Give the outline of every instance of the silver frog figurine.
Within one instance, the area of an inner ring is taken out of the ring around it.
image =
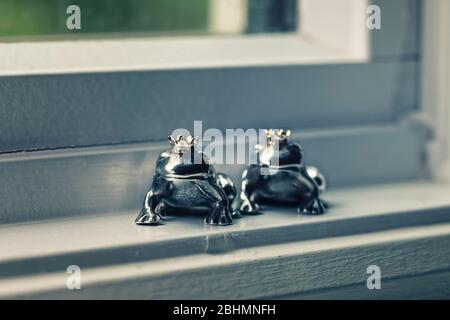
[[[291,205],[295,205],[300,213],[311,214],[323,214],[327,208],[327,204],[320,198],[320,194],[325,188],[325,179],[315,167],[307,167],[305,164],[302,149],[299,144],[287,141],[291,134],[291,130],[273,129],[265,130],[266,140],[266,144],[264,147],[257,145],[257,164],[252,164],[243,172],[240,199],[239,211],[245,214],[252,214],[260,212],[260,204]]]
[[[231,179],[224,174],[216,173],[212,165],[208,163],[208,158],[203,152],[196,149],[197,139],[191,136],[168,136],[171,146],[171,150],[161,153],[157,160],[155,173],[151,187],[147,194],[141,211],[134,222],[139,225],[151,225],[160,223],[165,215],[174,214],[205,213],[206,217],[204,219],[205,223],[212,225],[231,225],[234,217],[239,217],[239,213],[232,210],[231,205],[236,195],[236,189]]]

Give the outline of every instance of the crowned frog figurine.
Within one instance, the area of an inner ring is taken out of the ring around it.
[[[205,214],[204,222],[211,225],[232,225],[232,217],[238,217],[240,213],[232,211],[231,204],[236,195],[236,189],[231,179],[224,174],[216,173],[205,154],[196,148],[197,139],[191,136],[181,136],[168,136],[171,145],[171,149],[160,154],[157,160],[155,172],[152,184],[145,198],[142,209],[135,221],[139,225],[149,225],[158,224],[169,214],[201,213]]]
[[[266,142],[265,146],[256,145],[257,153],[257,164],[252,164],[243,172],[239,211],[245,214],[252,214],[260,212],[260,204],[289,205],[293,205],[297,206],[299,212],[307,214],[321,214],[325,212],[327,206],[325,202],[320,199],[320,192],[325,189],[325,179],[315,167],[307,167],[304,162],[304,158],[301,146],[293,142],[289,142],[289,138],[291,134],[291,130],[273,129],[265,130]]]

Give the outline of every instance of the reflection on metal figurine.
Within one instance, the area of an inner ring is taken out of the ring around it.
[[[257,146],[258,160],[257,164],[251,165],[244,171],[242,178],[242,184],[239,209],[244,214],[252,214],[260,212],[260,204],[269,204],[292,205],[297,206],[299,212],[306,214],[320,214],[324,213],[327,207],[326,203],[319,198],[320,192],[325,189],[325,179],[315,167],[307,167],[304,162],[302,149],[299,144],[287,141],[292,131],[265,129],[265,132],[267,141],[265,147]]]
[[[143,207],[135,222],[140,225],[150,225],[160,223],[164,216],[169,214],[202,213],[206,215],[204,219],[205,223],[213,225],[232,225],[232,218],[239,217],[239,213],[231,210],[231,204],[236,195],[236,189],[231,179],[224,174],[216,173],[213,167],[208,161],[207,156],[201,151],[196,149],[197,139],[190,136],[169,136],[169,141],[171,145],[171,150],[161,153],[156,164],[156,170],[151,187],[145,198]]]

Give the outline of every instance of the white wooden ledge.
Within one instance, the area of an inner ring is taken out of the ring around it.
[[[0,76],[40,74],[59,74],[105,72],[163,70],[175,70],[186,69],[261,66],[359,63],[367,61],[367,49],[359,54],[353,54],[321,46],[302,39],[297,35],[286,35],[266,36],[249,36],[193,37],[147,39],[143,38],[127,39],[115,39],[41,42],[5,43],[0,43]],[[30,52],[35,53],[30,58]]]
[[[0,227],[0,298],[21,297],[46,298],[52,297],[75,298],[259,298],[295,294],[312,290],[358,284],[365,285],[366,269],[370,264],[379,264],[386,279],[409,276],[450,269],[450,185],[431,182],[413,182],[400,184],[358,188],[329,192],[326,197],[334,205],[327,215],[313,217],[303,216],[290,209],[269,209],[262,215],[242,218],[230,227],[203,226],[201,217],[172,218],[166,225],[157,227],[138,227],[133,222],[136,212],[38,222],[25,224],[5,225]],[[66,267],[73,264],[80,265],[82,272],[82,290],[74,292],[66,289]]]

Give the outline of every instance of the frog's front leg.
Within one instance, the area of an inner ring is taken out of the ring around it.
[[[324,214],[326,209],[326,203],[319,198],[313,198],[311,199],[307,199],[298,206],[297,210],[301,213],[305,214],[314,215]]]
[[[228,203],[221,200],[220,201],[214,202],[210,212],[207,215],[204,220],[206,224],[215,225],[228,225],[232,224],[232,216],[229,207]]]
[[[326,203],[322,200],[320,199],[318,190],[316,187],[312,192],[304,194],[303,195],[302,199],[297,209],[298,211],[299,212],[305,214],[316,215],[325,213],[327,207]]]
[[[157,204],[157,199],[155,195],[151,189],[147,194],[144,201],[143,206],[138,216],[135,221],[136,224],[141,225],[152,225],[159,224],[162,219],[162,214],[163,205]],[[165,202],[160,202],[162,204]]]
[[[255,214],[259,213],[260,209],[260,205],[256,201],[257,196],[256,192],[256,185],[259,177],[259,173],[253,168],[249,168],[244,171],[242,177],[242,182],[240,196],[240,200],[241,202],[238,210],[244,214]]]
[[[167,209],[167,205],[163,199],[171,194],[173,187],[172,183],[161,178],[156,178],[150,190],[145,197],[143,205],[141,210],[138,216],[135,221],[136,224],[141,225],[151,225],[160,224]]]
[[[192,183],[197,190],[207,203],[209,203],[210,209],[205,218],[204,221],[206,224],[215,225],[229,225],[233,223],[231,205],[230,207],[229,201],[225,192],[215,181],[211,181],[207,183],[194,181]]]

